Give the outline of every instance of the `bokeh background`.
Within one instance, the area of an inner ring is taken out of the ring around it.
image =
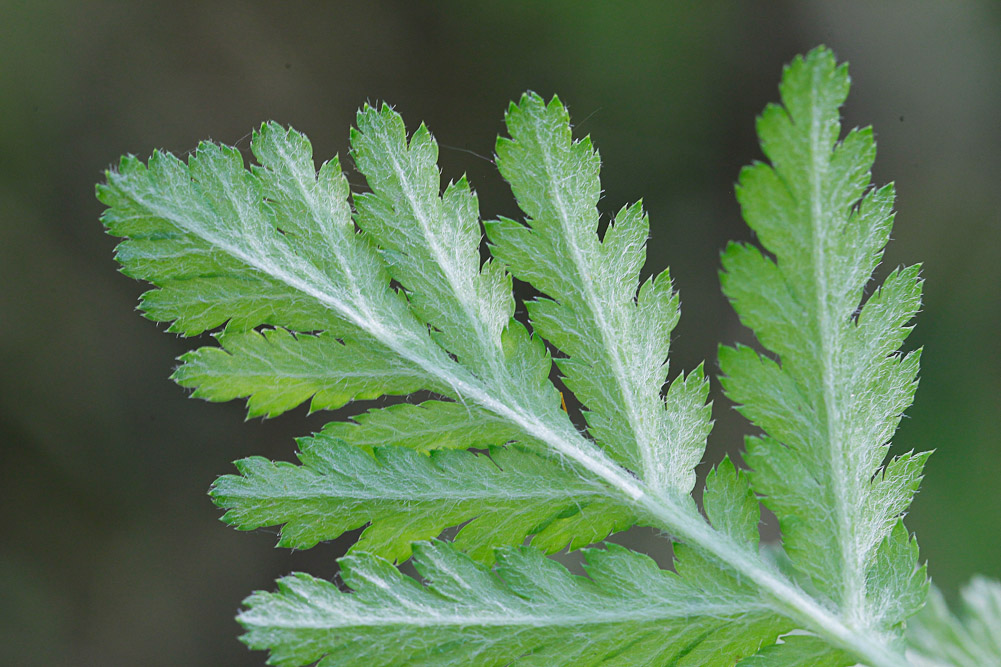
[[[926,306],[908,346],[925,345],[921,389],[893,444],[896,451],[936,449],[907,525],[918,534],[932,577],[950,596],[973,572],[1001,576],[1001,359],[997,334],[1001,329],[1001,2],[979,2],[359,2],[355,3],[201,2],[0,1],[0,497],[4,527],[0,541],[0,663],[15,665],[256,665],[266,658],[239,645],[233,614],[246,594],[295,569],[332,577],[344,541],[297,553],[274,549],[275,532],[242,534],[224,527],[205,492],[241,456],[293,457],[293,439],[331,418],[298,410],[275,420],[245,422],[242,405],[195,402],[167,379],[177,356],[192,345],[133,312],[142,286],[116,273],[112,239],[102,233],[94,185],[123,152],[146,157],[156,147],[184,154],[205,137],[246,147],[250,130],[268,118],[292,125],[310,135],[320,159],[345,152],[354,112],[365,101],[390,100],[413,126],[425,119],[442,145],[441,164],[448,180],[467,172],[479,193],[483,217],[516,213],[510,194],[489,160],[506,104],[528,88],[568,103],[579,134],[590,133],[603,155],[604,210],[643,197],[652,219],[649,271],[669,264],[685,308],[673,345],[673,372],[715,362],[716,343],[748,339],[718,291],[718,254],[728,239],[748,237],[732,195],[738,168],[758,157],[753,118],[776,94],[782,63],[822,42],[850,61],[854,86],[844,114],[847,125],[874,124],[879,144],[876,182],[898,182],[898,221],[885,266],[924,262]],[[714,387],[717,425],[706,462],[739,448],[747,428]]]

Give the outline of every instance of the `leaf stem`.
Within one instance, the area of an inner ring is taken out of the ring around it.
[[[752,581],[782,608],[782,613],[833,644],[850,652],[870,667],[907,667],[909,663],[902,654],[894,651],[884,641],[867,630],[855,628],[820,604],[783,575],[764,564],[759,555],[748,551],[708,524],[701,516],[666,497],[645,494],[634,502],[665,528],[682,541],[702,549]]]

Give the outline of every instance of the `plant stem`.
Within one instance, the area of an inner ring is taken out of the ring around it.
[[[903,655],[890,649],[883,640],[869,629],[854,628],[801,590],[797,585],[765,564],[757,554],[750,552],[711,526],[697,513],[666,497],[645,494],[634,502],[663,527],[682,541],[703,550],[752,581],[782,608],[784,614],[834,645],[846,650],[870,667],[907,667],[909,663]]]

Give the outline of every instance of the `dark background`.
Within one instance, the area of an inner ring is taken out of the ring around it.
[[[924,262],[926,305],[909,346],[926,346],[919,398],[895,438],[895,451],[936,449],[907,523],[918,535],[933,578],[951,595],[974,572],[1001,576],[1001,426],[1001,280],[1001,2],[965,2],[677,2],[199,3],[35,2],[0,3],[0,499],[5,526],[0,547],[0,663],[96,665],[254,665],[266,658],[239,645],[233,614],[247,593],[294,569],[331,577],[343,542],[296,554],[274,549],[274,532],[242,534],[224,527],[204,492],[233,459],[252,454],[291,459],[294,437],[318,428],[330,415],[306,416],[304,408],[270,422],[245,422],[241,405],[194,402],[167,379],[178,355],[194,343],[168,335],[133,311],[143,286],[116,273],[112,239],[102,233],[93,185],[123,152],[147,157],[158,146],[182,154],[206,137],[247,147],[249,131],[267,118],[293,125],[311,136],[319,159],[345,152],[354,112],[365,101],[389,100],[413,126],[425,119],[442,145],[442,168],[448,180],[468,171],[486,217],[515,213],[509,192],[489,160],[506,104],[528,88],[568,103],[580,134],[590,133],[602,154],[606,212],[643,196],[652,219],[649,271],[669,264],[685,305],[673,347],[673,370],[690,369],[705,358],[713,369],[717,342],[747,339],[718,290],[718,255],[728,238],[748,238],[733,199],[733,183],[741,165],[760,157],[753,132],[754,117],[776,94],[782,63],[822,42],[850,61],[854,88],[845,112],[846,125],[874,124],[879,143],[876,182],[898,182],[898,221],[885,266]],[[717,394],[709,462],[740,446],[745,425]]]

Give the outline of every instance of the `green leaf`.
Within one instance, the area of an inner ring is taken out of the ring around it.
[[[366,106],[358,115],[358,127],[351,133],[352,155],[373,192],[354,195],[357,223],[377,245],[392,275],[405,289],[413,311],[431,327],[433,338],[481,383],[472,393],[459,393],[463,403],[473,403],[520,429],[524,442],[539,442],[602,476],[614,475],[617,483],[633,484],[593,443],[581,437],[560,405],[560,395],[549,380],[551,360],[543,342],[512,317],[515,310],[510,277],[498,263],[480,263],[480,231],[477,201],[464,179],[449,185],[440,195],[440,176],[437,166],[437,145],[427,128],[421,125],[408,140],[405,125],[399,115],[386,105],[377,110]]]
[[[155,308],[147,314],[157,319],[175,319],[175,331],[191,334],[232,320],[241,331],[264,323],[309,331],[330,328],[356,332],[376,325],[392,325],[420,340],[420,328],[401,297],[389,289],[389,278],[372,247],[356,236],[347,199],[348,187],[337,160],[326,163],[317,174],[308,141],[301,135],[269,123],[256,132],[251,146],[261,165],[250,173],[237,149],[203,142],[186,165],[172,155],[155,152],[147,167],[133,157],[123,159],[117,171],[108,172],[108,184],[98,188],[99,198],[110,207],[102,218],[110,233],[128,238],[118,250],[125,272],[154,283],[168,293],[143,300]],[[209,300],[221,294],[227,295],[222,304]]]
[[[328,334],[314,335],[303,334],[295,335],[284,329],[268,329],[261,332],[226,333],[218,336],[221,347],[203,347],[181,356],[183,363],[172,376],[179,385],[195,388],[193,396],[215,401],[227,401],[236,398],[248,398],[248,416],[277,416],[311,398],[310,410],[337,409],[353,400],[371,399],[387,394],[405,394],[420,390],[429,385],[426,374],[414,365],[395,360],[386,363],[385,350],[365,339],[341,341]]]
[[[950,612],[940,591],[932,586],[927,606],[909,623],[907,637],[910,648],[908,657],[916,667],[1001,667],[1001,582],[976,575],[961,591],[961,611],[957,616]]]
[[[636,524],[636,517],[611,490],[582,479],[578,473],[549,458],[511,447],[490,449],[490,456],[461,451],[434,451],[429,456],[398,447],[379,447],[369,452],[322,433],[299,440],[301,466],[253,457],[236,462],[240,475],[228,475],[218,478],[211,491],[214,501],[227,511],[222,519],[242,530],[283,524],[278,546],[308,549],[320,541],[334,539],[347,531],[369,525],[352,548],[399,562],[410,557],[410,543],[436,537],[447,527],[463,525],[454,542],[477,560],[492,561],[494,545],[521,545],[527,537],[550,554],[568,546],[573,549],[602,540],[610,533]]]
[[[827,642],[815,636],[805,635],[789,635],[781,638],[782,643],[767,646],[756,654],[739,662],[739,667],[849,667],[858,663],[853,657],[843,651],[831,648]]]
[[[729,457],[725,457],[707,476],[703,498],[703,505],[706,516],[721,535],[731,539],[736,546],[752,553],[757,553],[759,545],[759,533],[760,511],[759,502],[751,490],[747,475],[738,471]],[[674,544],[674,568],[686,581],[709,594],[727,596],[730,591],[744,589],[747,585],[738,574],[720,569],[711,556],[689,544]]]
[[[677,378],[664,398],[670,335],[679,318],[677,293],[673,292],[667,271],[638,285],[650,225],[639,204],[621,209],[600,240],[598,236],[599,159],[588,138],[573,140],[567,111],[556,97],[548,104],[535,94],[525,94],[518,105],[511,104],[505,119],[511,139],[497,139],[497,164],[527,216],[527,226],[506,218],[486,223],[492,254],[509,266],[514,274],[548,296],[528,303],[534,329],[568,356],[556,359],[566,384],[584,405],[590,433],[621,464],[636,472],[653,490],[685,496],[691,492],[695,481],[694,466],[701,460],[710,426],[710,407],[705,404],[709,388],[700,368],[686,378]]]
[[[839,108],[849,90],[846,66],[837,66],[830,51],[819,48],[787,67],[780,87],[783,106],[770,105],[758,120],[758,133],[769,164],[758,163],[741,171],[737,193],[745,218],[769,255],[753,246],[732,244],[723,256],[722,286],[746,326],[752,329],[768,355],[740,346],[719,351],[724,388],[743,414],[767,435],[749,440],[745,459],[752,468],[752,486],[779,519],[784,546],[793,564],[854,626],[888,630],[918,610],[924,599],[927,578],[917,564],[917,550],[900,522],[918,486],[926,454],[898,456],[884,465],[889,440],[915,391],[919,354],[898,352],[921,301],[917,266],[896,271],[859,307],[865,288],[888,240],[892,222],[893,187],[871,188],[869,175],[875,152],[871,129],[853,130],[840,140]]]
[[[498,568],[492,573],[444,543],[415,544],[415,565],[427,586],[401,574],[388,561],[362,554],[341,559],[341,578],[355,593],[344,593],[334,585],[299,573],[280,580],[278,593],[255,593],[238,619],[248,632],[242,639],[251,647],[271,649],[270,663],[287,666],[317,663],[322,667],[338,664],[457,666],[543,665],[547,667],[607,665],[728,665],[770,643],[789,626],[787,622],[768,611],[756,596],[737,593],[723,599],[708,599],[669,572],[660,570],[649,558],[615,545],[585,552],[588,578],[571,575],[565,568],[531,548],[498,550]]]
[[[474,488],[497,464],[465,455],[430,459],[379,449],[368,470],[343,447],[334,449],[357,467],[349,480],[331,460],[322,497],[289,497],[291,478],[316,480],[311,458],[304,467],[266,465],[256,458],[242,462],[247,478],[224,478],[214,493],[241,487],[240,510],[228,517],[242,526],[285,524],[288,545],[304,546],[371,522],[359,547],[405,559],[411,540],[437,536],[442,529],[469,521],[456,538],[480,558],[489,559],[492,545],[522,542],[527,535],[547,551],[583,546],[636,523],[638,509],[625,499],[638,493],[634,482],[574,429],[549,378],[551,362],[543,342],[514,320],[510,280],[497,266],[480,269],[477,213],[470,193],[457,185],[439,198],[433,140],[422,130],[408,144],[402,122],[393,111],[363,111],[353,141],[358,164],[368,171],[374,193],[356,198],[363,235],[355,232],[347,201],[348,189],[335,160],[315,172],[309,143],[298,133],[266,124],[251,143],[260,165],[246,171],[236,150],[205,143],[186,165],[169,156],[155,155],[148,168],[128,160],[100,192],[111,207],[105,217],[111,232],[151,240],[164,257],[193,246],[244,275],[264,276],[259,296],[279,302],[291,291],[315,304],[331,323],[330,331],[290,333],[292,318],[271,321],[286,328],[245,331],[261,323],[233,304],[228,330],[219,336],[221,348],[203,348],[187,354],[174,377],[197,395],[217,401],[246,396],[250,414],[274,416],[312,398],[311,409],[338,408],[348,401],[426,389],[461,400],[461,404],[436,401],[421,409],[421,421],[414,411],[375,411],[351,423],[327,426],[327,442],[332,432],[359,444],[369,443],[375,432],[395,429],[380,445],[404,443],[415,449],[502,444],[510,440],[546,453],[544,458],[521,450],[494,450],[508,475],[495,478],[491,493]],[[208,274],[182,271],[178,284],[195,304]],[[407,298],[391,289],[384,259],[404,288],[421,286],[435,298],[421,306],[421,296],[410,292]],[[376,488],[397,499],[357,503],[357,487],[364,476],[369,495]],[[144,274],[147,279],[169,281],[179,270],[175,263]],[[434,290],[413,270],[432,267]],[[406,169],[382,173],[378,166],[405,160]],[[424,484],[424,502],[413,502],[404,496]],[[379,477],[403,465],[398,480]],[[236,496],[226,495],[223,504],[236,511]],[[475,437],[457,441],[476,427]],[[556,464],[552,453],[569,459]],[[219,262],[205,271],[219,272]]]
[[[406,447],[425,452],[437,449],[449,449],[486,448],[519,439],[521,432],[476,406],[435,400],[431,400],[418,404],[400,404],[368,411],[354,417],[349,422],[333,422],[324,426],[323,433],[360,447],[386,446],[390,445]]]
[[[169,154],[155,153],[148,165],[127,157],[97,193],[109,207],[102,218],[111,234],[126,236],[125,247],[138,240],[149,246],[142,258],[127,254],[126,270],[159,286],[144,303],[170,289],[170,308],[146,311],[153,318],[173,317],[175,330],[193,334],[229,321],[228,330],[243,331],[265,323],[303,332],[326,331],[347,347],[407,377],[385,391],[410,391],[423,374],[423,387],[480,408],[520,433],[522,442],[534,443],[583,466],[633,497],[640,493],[632,479],[578,432],[560,406],[559,394],[548,379],[551,363],[543,343],[514,319],[498,324],[511,303],[510,282],[493,268],[478,272],[478,248],[467,243],[445,260],[454,279],[440,295],[443,304],[463,304],[453,319],[435,319],[430,311],[412,310],[407,296],[391,288],[389,271],[372,239],[392,234],[373,223],[369,237],[356,232],[348,200],[348,187],[336,159],[315,170],[311,148],[304,135],[267,123],[254,137],[251,147],[260,164],[247,171],[237,149],[203,143],[186,164]],[[206,358],[219,372],[201,392],[205,396],[250,396],[252,410],[274,415],[313,394],[332,405],[346,398],[373,395],[372,386],[347,387],[336,368],[323,368],[324,381],[288,382],[296,391],[270,391],[246,380],[244,367],[249,364],[280,374],[294,373],[295,345],[269,345],[252,338],[265,358],[222,364],[218,353],[199,352],[189,359],[199,367],[180,371],[179,378],[199,387]],[[360,152],[386,164],[395,158],[402,130],[389,109],[382,110],[387,135],[368,147],[356,132]],[[438,343],[471,340],[485,356],[458,360]],[[405,205],[391,198],[416,187],[408,181],[394,190],[376,174],[372,181],[380,188],[367,200],[371,205],[381,191],[393,206]],[[205,306],[232,282],[242,286],[227,299]],[[446,209],[460,199],[421,192],[421,197],[433,199]],[[474,309],[464,306],[469,284],[481,298]],[[408,233],[414,220],[394,215],[392,220]],[[396,249],[397,259],[423,245]],[[401,270],[397,279],[407,285],[408,274]],[[426,323],[414,315],[419,311],[432,320]],[[338,349],[327,339],[327,351]],[[502,282],[508,294],[497,291]]]
[[[511,279],[499,265],[487,262],[481,269],[479,250],[481,235],[477,200],[464,178],[449,185],[441,195],[437,144],[423,123],[408,141],[403,120],[395,111],[385,105],[379,110],[366,106],[357,116],[357,127],[351,134],[352,156],[373,192],[354,195],[358,225],[376,240],[394,278],[406,288],[413,310],[435,329],[440,344],[487,378],[503,372],[504,358],[502,335],[514,313]]]
[[[733,245],[724,258],[726,291],[767,352],[741,347],[722,352],[726,389],[765,433],[749,443],[750,476],[725,459],[707,478],[703,516],[690,494],[710,424],[702,367],[667,384],[669,338],[678,317],[678,301],[666,271],[640,281],[649,224],[639,205],[623,207],[600,236],[598,157],[587,139],[574,141],[565,107],[528,93],[507,115],[510,138],[498,141],[498,163],[526,215],[525,223],[504,219],[487,224],[494,259],[481,260],[478,201],[464,178],[442,188],[435,140],[422,125],[409,138],[402,119],[388,107],[361,110],[351,152],[371,191],[351,195],[336,158],[317,169],[303,135],[268,123],[250,145],[258,163],[247,168],[235,148],[203,143],[187,163],[158,152],[145,164],[127,157],[98,190],[108,231],[124,238],[118,252],[125,272],[155,284],[141,301],[147,315],[188,336],[216,328],[221,347],[189,352],[175,377],[210,400],[247,397],[250,414],[276,415],[308,400],[314,410],[381,395],[430,391],[435,397],[423,404],[373,410],[302,441],[302,465],[243,459],[239,474],[221,478],[212,492],[238,528],[282,525],[282,544],[304,547],[368,525],[343,571],[353,594],[299,574],[284,580],[278,593],[254,595],[242,616],[251,646],[271,648],[278,664],[377,664],[731,664],[746,657],[822,655],[798,638],[762,652],[780,636],[814,636],[832,649],[874,667],[902,667],[901,624],[924,600],[926,575],[901,519],[920,478],[924,455],[907,454],[882,465],[888,440],[913,393],[918,356],[898,354],[921,297],[916,268],[898,270],[858,308],[889,233],[892,190],[868,188],[872,133],[858,130],[838,143],[837,109],[847,90],[847,77],[823,48],[789,67],[782,86],[784,107],[769,107],[759,125],[771,166],[754,166],[741,175],[740,200],[766,251]],[[650,560],[616,548],[588,553],[590,579],[575,578],[543,554],[578,547],[640,522],[673,536],[676,573],[659,571]],[[424,546],[423,586],[366,549],[398,561],[409,557],[409,543],[459,525],[455,546]],[[778,514],[789,558],[761,554],[757,536],[759,494]],[[552,376],[551,346],[566,385],[583,405],[588,431],[582,433],[563,409]],[[542,296],[526,305],[532,322],[516,321],[511,274],[529,282]],[[457,552],[457,546],[488,563],[497,547],[527,540],[539,549],[502,549],[494,571]]]

